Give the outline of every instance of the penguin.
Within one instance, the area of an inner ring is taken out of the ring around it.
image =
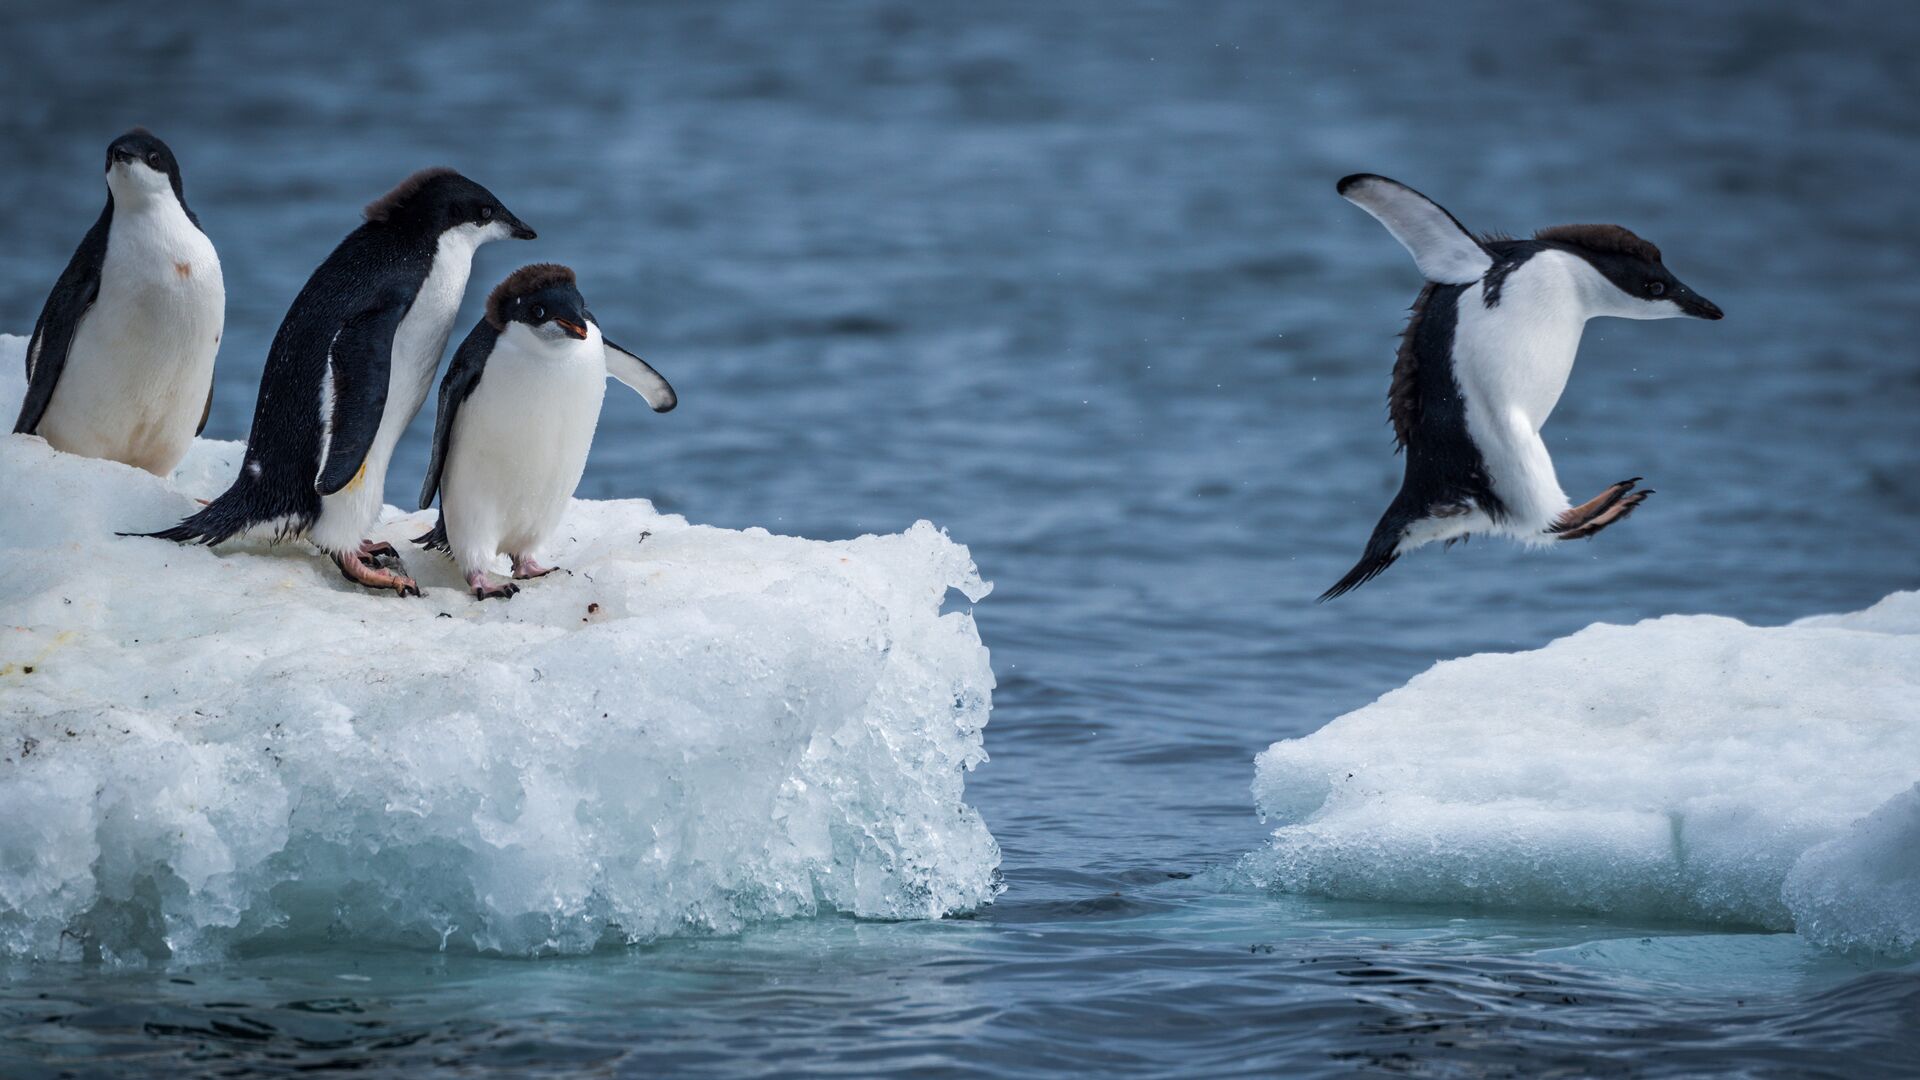
[[[269,348],[243,464],[233,485],[202,510],[170,529],[147,535],[175,541],[216,544],[255,526],[269,526],[279,541],[303,535],[332,558],[348,581],[416,597],[420,590],[400,565],[388,570],[380,560],[398,558],[393,546],[364,539],[383,506],[385,474],[393,448],[429,393],[479,245],[503,238],[532,239],[537,235],[484,187],[448,168],[417,171],[365,209],[364,222],[336,247],[299,292]]]
[[[82,456],[113,460],[163,476],[170,474],[205,425],[211,407],[213,366],[224,326],[225,284],[217,252],[185,200],[179,164],[167,144],[141,127],[113,139],[106,152],[107,203],[50,292],[30,338],[26,358],[27,389],[13,431],[42,437],[56,449]]]
[[[519,585],[491,583],[486,571],[500,554],[509,556],[514,580],[538,578],[557,568],[541,566],[535,555],[553,535],[581,478],[602,405],[609,375],[638,392],[655,412],[669,412],[678,403],[673,389],[659,373],[630,351],[606,339],[577,288],[574,271],[557,264],[533,264],[513,272],[490,293],[483,316],[459,348],[440,387],[432,458],[421,492],[420,509],[430,508],[437,492],[442,507],[434,528],[413,542],[452,555],[478,600],[513,597]]]
[[[1577,507],[1564,495],[1540,432],[1566,386],[1586,321],[1601,316],[1635,319],[1695,318],[1719,321],[1724,313],[1669,272],[1657,247],[1617,224],[1566,225],[1541,230],[1529,239],[1471,235],[1453,215],[1415,190],[1385,177],[1361,173],[1339,180],[1337,192],[1378,220],[1410,253],[1427,282],[1414,304],[1399,347],[1388,400],[1397,445],[1406,454],[1403,485],[1377,524],[1360,561],[1318,599],[1324,602],[1371,581],[1404,554],[1435,541],[1453,542],[1478,534],[1503,535],[1530,545],[1589,538],[1632,513],[1654,492],[1635,488],[1641,477],[1619,481]]]

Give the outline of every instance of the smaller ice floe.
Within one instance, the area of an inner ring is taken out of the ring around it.
[[[241,944],[379,943],[521,955],[565,953],[677,934],[731,931],[755,920],[830,912],[882,918],[934,918],[983,905],[996,892],[997,845],[964,797],[964,773],[980,761],[994,677],[969,613],[940,613],[951,588],[976,601],[988,592],[963,548],[923,521],[901,534],[832,543],[695,526],[640,501],[574,501],[550,560],[571,571],[536,581],[510,602],[474,602],[450,561],[411,553],[427,596],[412,600],[356,589],[306,546],[237,542],[217,551],[113,534],[175,522],[231,480],[242,445],[199,440],[170,482],[115,463],[57,454],[38,438],[0,438],[0,927],[0,959],[207,957]],[[22,340],[0,336],[0,412],[18,408]],[[405,550],[432,518],[387,508],[375,535]]]
[[[1819,944],[1902,955],[1920,949],[1920,680],[1920,593],[1899,593],[1865,611],[1764,629],[1713,616],[1670,616],[1630,626],[1596,625],[1530,653],[1478,655],[1439,664],[1407,685],[1303,738],[1278,742],[1258,757],[1254,793],[1260,813],[1277,826],[1270,847],[1247,856],[1242,869],[1261,887],[1346,898],[1568,910],[1798,931]]]

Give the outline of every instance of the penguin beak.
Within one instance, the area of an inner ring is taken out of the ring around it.
[[[583,324],[567,319],[556,317],[553,321],[571,337],[578,340],[585,340],[588,335]]]
[[[522,221],[509,213],[507,223],[510,229],[510,236],[515,239],[524,240],[532,240],[537,238],[537,233]]]
[[[1724,317],[1723,310],[1710,301],[1694,292],[1689,287],[1677,299],[1678,305],[1685,314],[1693,317],[1716,322]]]

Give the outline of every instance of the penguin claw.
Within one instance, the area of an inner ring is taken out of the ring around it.
[[[369,563],[359,551],[334,556],[336,565],[347,580],[371,589],[391,590],[401,597],[423,595],[414,579]]]
[[[476,600],[483,601],[491,598],[510,599],[520,591],[520,587],[510,582],[498,585],[492,583],[484,573],[475,572],[466,578]]]
[[[543,567],[530,559],[522,563],[516,563],[511,574],[516,579],[524,580],[542,577],[562,569],[561,567]]]

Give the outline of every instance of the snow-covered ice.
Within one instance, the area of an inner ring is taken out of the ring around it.
[[[760,919],[834,912],[885,918],[939,917],[987,903],[997,889],[998,846],[964,796],[964,773],[980,762],[994,676],[970,614],[940,611],[951,588],[976,601],[988,592],[963,548],[923,521],[902,534],[831,543],[695,526],[640,501],[576,502],[548,560],[572,571],[533,582],[509,603],[471,601],[451,563],[421,553],[407,556],[428,594],[409,600],[353,588],[306,546],[240,542],[218,551],[113,535],[172,524],[232,479],[242,445],[200,440],[170,483],[117,464],[58,455],[36,438],[0,435],[0,958],[211,956],[241,944],[328,940],[459,948],[518,955],[574,951],[686,932],[726,932]],[[21,338],[0,337],[0,412],[11,418],[21,395]],[[403,547],[431,518],[388,509],[376,535]]]
[[[1254,793],[1260,811],[1276,828],[1270,846],[1247,857],[1242,868],[1262,887],[1349,898],[1570,910],[1796,930],[1821,945],[1903,954],[1920,949],[1920,624],[1920,592],[1895,593],[1867,611],[1765,629],[1714,616],[1670,616],[1630,626],[1595,625],[1533,652],[1473,656],[1446,662],[1308,736],[1276,743],[1258,757]]]

